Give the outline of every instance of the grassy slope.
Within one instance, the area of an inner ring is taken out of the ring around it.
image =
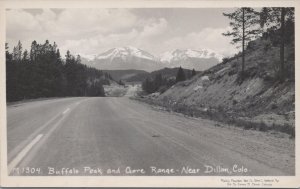
[[[265,40],[257,40],[252,44],[252,48],[247,51],[246,60],[246,70],[247,78],[241,83],[239,79],[239,71],[241,63],[241,56],[234,57],[226,63],[219,64],[197,75],[190,80],[183,82],[177,84],[151,101],[157,104],[164,106],[173,110],[193,116],[204,116],[221,121],[223,121],[242,126],[245,128],[253,128],[261,130],[272,129],[294,134],[295,120],[295,84],[292,78],[281,83],[276,80],[276,72],[273,65],[279,65],[279,48],[268,45],[269,41]],[[286,50],[287,64],[294,65],[293,50],[292,46],[287,46]]]

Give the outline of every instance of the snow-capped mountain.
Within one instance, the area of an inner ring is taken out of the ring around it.
[[[97,55],[98,54],[92,54],[88,55],[84,54],[80,54],[81,58],[85,59],[86,61],[90,61],[94,60]]]
[[[196,50],[189,49],[181,50],[177,49],[173,51],[168,51],[164,53],[160,56],[160,62],[164,64],[167,67],[177,67],[181,66],[181,67],[189,69],[204,70],[217,64],[222,61],[223,56],[214,52],[214,51],[208,49]]]
[[[143,50],[133,47],[120,47],[118,48],[114,48],[100,54],[88,57],[83,61],[84,63],[102,70],[114,70],[131,69],[151,71],[167,67],[171,68],[180,66],[187,69],[204,70],[217,64],[221,61],[223,57],[211,50],[206,49],[198,50],[190,50],[192,49],[181,50],[177,49],[173,51],[163,53],[159,58]]]
[[[158,58],[147,52],[137,48],[133,47],[122,47],[118,48],[114,48],[95,56],[93,60],[88,62],[88,64],[94,67],[101,69],[113,70],[120,69],[134,69],[152,71],[160,68],[160,66]]]
[[[113,59],[118,58],[125,60],[131,57],[136,57],[150,60],[155,61],[156,59],[154,56],[147,52],[137,48],[133,47],[122,47],[120,48],[114,48],[107,51],[103,53],[96,56],[95,58],[98,59],[108,59],[112,61]]]

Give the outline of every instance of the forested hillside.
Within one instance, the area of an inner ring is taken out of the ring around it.
[[[51,45],[47,39],[44,44],[39,44],[35,41],[33,41],[30,50],[23,50],[21,41],[19,41],[18,45],[14,47],[12,52],[9,51],[8,43],[6,46],[6,86],[7,102],[44,97],[54,97],[77,96],[104,96],[103,84],[109,84],[109,75],[102,72],[96,69],[88,67],[85,65],[81,64],[81,60],[79,55],[75,57],[68,50],[65,59],[62,58],[55,42]]]
[[[152,72],[147,76],[146,77],[142,83],[142,87],[143,89],[146,93],[163,92],[165,91],[173,85],[178,82],[188,79],[192,78],[197,73],[194,69],[192,70],[186,69],[179,67],[175,68],[166,68],[158,70]]]
[[[128,70],[103,70],[103,72],[108,73],[115,81],[130,82],[137,82],[142,81],[144,77],[148,75],[149,73],[143,70],[138,70],[130,69]]]

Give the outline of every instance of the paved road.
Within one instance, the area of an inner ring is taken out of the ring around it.
[[[8,124],[7,128],[8,146],[8,168],[11,175],[110,175],[110,171],[114,175],[289,175],[294,173],[293,167],[282,163],[282,159],[273,159],[278,155],[285,153],[289,162],[294,159],[289,157],[290,148],[272,146],[273,138],[268,138],[269,143],[249,135],[242,135],[242,131],[214,126],[212,121],[188,118],[179,115],[156,110],[147,105],[131,100],[126,97],[93,97],[89,98],[66,98],[38,101],[8,106]]]

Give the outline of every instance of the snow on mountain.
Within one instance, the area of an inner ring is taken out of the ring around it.
[[[135,69],[140,70],[151,71],[159,69],[166,67],[175,68],[180,66],[187,69],[193,69],[201,71],[209,68],[217,64],[221,61],[223,57],[213,51],[208,49],[196,50],[189,49],[181,50],[177,49],[173,51],[169,51],[164,53],[159,58],[145,51],[131,46],[115,48],[109,50],[103,53],[96,55],[86,56],[87,61],[83,61],[89,65],[95,67],[99,69],[111,70],[128,69]]]
[[[152,60],[155,61],[156,59],[154,56],[147,52],[137,48],[128,46],[130,47],[126,47],[114,48],[109,50],[95,57],[97,59],[107,59],[112,60],[115,58],[121,58],[124,60],[131,56],[132,58],[132,56],[144,59]]]
[[[129,47],[124,47],[114,48],[107,51],[98,55],[96,55],[94,60],[88,62],[87,64],[91,66],[95,67],[99,69],[110,70],[129,69],[133,69],[151,71],[155,70],[160,68],[160,66],[158,58],[147,52],[137,48],[128,46]]]
[[[208,49],[196,50],[189,49],[183,50],[175,49],[177,50],[171,51],[173,52],[168,51],[162,54],[160,58],[160,61],[164,63],[169,63],[173,61],[184,60],[186,60],[190,58],[199,58],[203,59],[214,58],[218,59],[218,61],[222,61],[223,56],[218,54],[213,51]]]
[[[91,61],[95,59],[96,55],[96,54],[87,55],[85,54],[80,54],[81,58],[83,58],[87,60],[87,61]]]
[[[190,49],[180,50],[181,49],[177,49],[173,51],[168,51],[164,53],[160,56],[160,62],[169,67],[177,67],[181,66],[181,67],[189,69],[204,70],[217,64],[222,61],[223,56],[209,49],[194,50]]]

